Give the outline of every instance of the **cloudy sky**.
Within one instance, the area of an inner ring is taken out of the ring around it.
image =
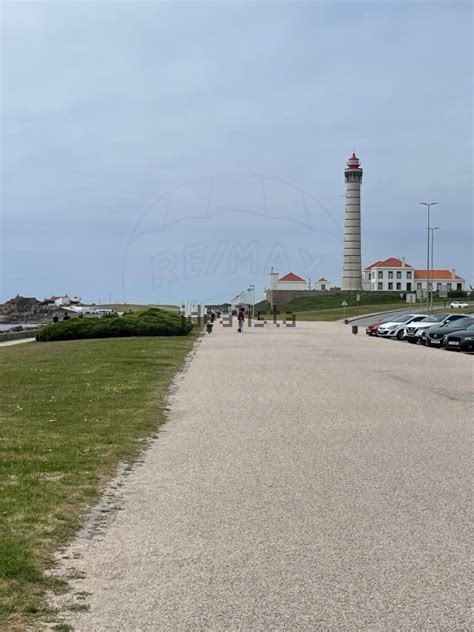
[[[426,210],[419,201],[435,201],[432,224],[437,226],[434,266],[454,268],[472,282],[472,3],[462,1],[322,2],[4,2],[2,6],[2,301],[18,293],[38,297],[67,292],[89,301],[167,302],[227,300],[252,283],[262,292],[271,267],[282,273],[290,270],[313,280],[324,274],[336,285],[341,282],[344,200],[343,167],[354,149],[363,162],[363,263],[391,256],[403,256],[415,266],[426,267]]]

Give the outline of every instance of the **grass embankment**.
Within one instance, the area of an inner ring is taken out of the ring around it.
[[[321,293],[295,299],[278,310],[282,318],[287,312],[295,315],[296,320],[319,321],[332,321],[360,316],[367,314],[395,310],[399,309],[409,311],[414,308],[423,307],[424,303],[420,302],[408,304],[405,299],[400,298],[399,293],[373,292],[359,293],[361,299],[357,302],[357,293],[349,292],[331,292]],[[269,302],[263,301],[255,306],[255,311],[261,313],[260,318],[272,318]],[[435,298],[435,309],[443,308],[443,301]],[[341,307],[344,300],[347,304],[346,308]],[[469,310],[463,310],[463,313],[470,313]],[[448,304],[446,311],[451,311]]]
[[[5,621],[3,629],[24,630],[30,623],[33,627],[49,615],[43,597],[48,588],[61,589],[59,584],[43,574],[52,563],[53,555],[78,529],[89,506],[97,500],[102,483],[114,475],[118,463],[133,460],[144,446],[143,440],[151,435],[164,419],[163,405],[171,379],[181,365],[197,336],[192,335],[179,337],[91,340],[43,344],[33,343],[0,349],[0,484],[2,488],[0,499],[0,621]]]
[[[419,303],[403,304],[397,303],[381,305],[363,305],[359,307],[347,306],[345,312],[342,307],[338,308],[311,311],[295,312],[295,316],[296,320],[307,321],[333,321],[345,318],[352,318],[374,313],[374,320],[376,320],[376,313],[394,310],[404,310],[408,313],[415,308],[423,308],[425,304],[420,302]],[[435,312],[440,312],[453,313],[460,312],[464,314],[469,314],[474,313],[474,306],[462,309],[452,309],[448,306],[444,308],[443,303],[435,302],[434,307]]]
[[[176,313],[156,308],[150,308],[146,310],[128,313],[121,317],[117,316],[105,316],[101,318],[78,318],[51,324],[41,329],[35,338],[41,342],[98,338],[108,338],[138,336],[171,336],[186,335],[192,330],[192,324],[186,321],[185,317]]]
[[[420,307],[421,303],[410,304],[388,303],[384,305],[364,305],[359,307],[355,306],[348,306],[345,310],[341,307],[318,310],[310,310],[299,312],[295,312],[295,317],[297,321],[331,321],[340,320],[344,318],[351,318],[368,314],[393,310],[404,309],[408,312],[414,308]]]

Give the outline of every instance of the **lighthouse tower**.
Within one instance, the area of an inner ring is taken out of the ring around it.
[[[344,172],[346,189],[345,219],[344,238],[344,258],[343,269],[342,290],[362,291],[361,241],[361,226],[360,193],[363,171],[360,166],[360,162],[354,152],[351,158],[349,158]]]

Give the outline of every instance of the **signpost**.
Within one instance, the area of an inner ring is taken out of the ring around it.
[[[347,302],[345,300],[342,302],[343,312],[343,318],[345,321],[346,316],[346,312]]]

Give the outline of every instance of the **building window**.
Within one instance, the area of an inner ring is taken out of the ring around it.
[[[406,288],[408,292],[411,292],[411,282],[408,282],[407,284],[407,288]]]
[[[451,283],[447,283],[447,290],[450,291],[452,290],[452,285]]]
[[[411,271],[407,271],[407,279],[411,279],[412,277],[412,273]]]
[[[441,289],[442,288],[442,284],[441,283],[437,283],[437,291],[439,292]]]
[[[422,288],[422,284],[421,282],[417,282],[416,286],[417,290],[421,290]]]
[[[388,273],[388,277],[389,279],[393,279],[393,271],[389,271]]]
[[[397,279],[401,279],[402,278],[402,274],[401,271],[397,271],[396,273],[396,277]]]
[[[368,278],[370,281],[372,277],[372,275],[369,271]]]
[[[457,283],[457,290],[462,290],[462,283]]]
[[[321,290],[324,290],[322,291],[326,290],[326,286],[325,284],[321,284]]]
[[[383,290],[383,284],[384,283],[380,282],[378,284],[378,290]]]
[[[401,282],[397,282],[396,287],[397,290],[401,290]]]
[[[391,290],[393,289],[393,282],[389,282],[388,285],[388,289]]]
[[[383,271],[378,271],[378,279],[383,279]]]

